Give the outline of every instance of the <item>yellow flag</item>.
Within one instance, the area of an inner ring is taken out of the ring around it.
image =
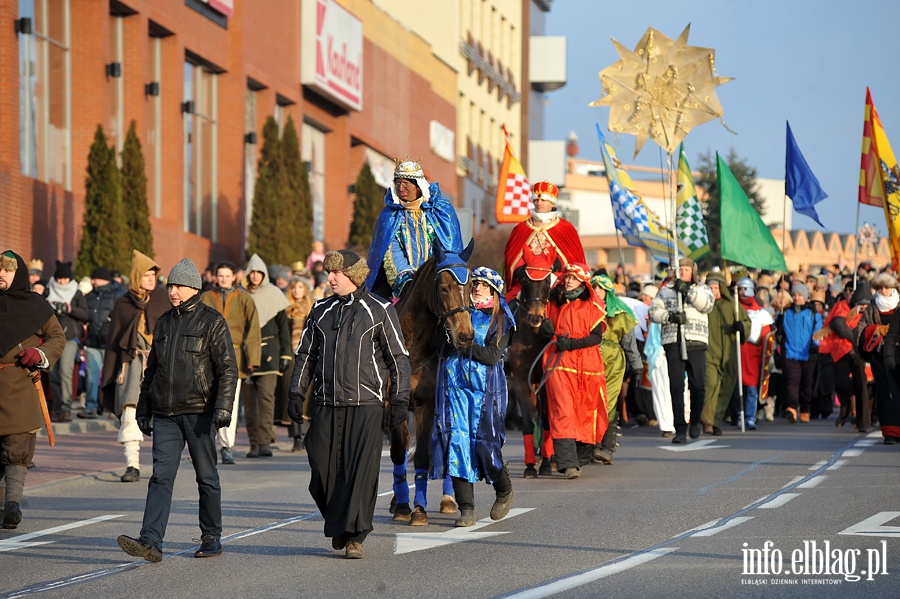
[[[886,220],[891,251],[891,259],[893,268],[896,272],[900,263],[900,169],[873,103],[871,103],[871,120],[876,168],[875,172],[879,175],[882,193],[884,199],[883,206]]]

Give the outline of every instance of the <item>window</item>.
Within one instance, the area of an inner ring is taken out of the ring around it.
[[[123,55],[123,16],[111,16],[109,32],[109,46],[111,50],[107,63],[114,63],[119,65],[119,76],[106,76],[106,92],[108,101],[111,108],[108,118],[106,129],[110,143],[115,149],[117,163],[120,163],[125,134],[124,125],[124,113],[123,100],[124,96]]]
[[[217,241],[217,222],[214,216],[217,211],[217,75],[206,67],[186,61],[184,65],[184,102],[183,106],[184,132],[184,230]]]
[[[325,131],[305,121],[302,126],[301,143],[301,158],[306,164],[308,169],[310,188],[312,199],[313,223],[313,239],[324,239],[325,171]]]
[[[245,124],[244,165],[245,232],[245,240],[249,235],[249,229],[252,217],[255,183],[258,175],[257,170],[257,143],[250,143],[250,139],[246,135],[257,134],[257,120],[258,88],[250,81],[246,93]]]
[[[31,19],[33,34],[19,33],[20,146],[20,170],[25,175],[45,182],[62,184],[67,190],[71,190],[71,165],[70,161],[71,141],[71,57],[69,45],[69,0],[19,0],[19,16]]]
[[[148,202],[153,208],[153,215],[160,219],[162,210],[162,91],[158,84],[162,78],[161,68],[162,60],[161,48],[162,44],[162,38],[158,36],[152,36],[150,43],[150,69],[151,81],[157,84],[157,96],[147,96],[150,103],[150,113],[149,126],[147,134],[147,160]]]

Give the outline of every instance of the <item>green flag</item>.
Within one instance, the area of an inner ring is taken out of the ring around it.
[[[717,152],[717,174],[719,187],[721,228],[720,232],[721,254],[723,258],[749,267],[787,272],[784,257],[769,229],[762,220],[726,163]]]

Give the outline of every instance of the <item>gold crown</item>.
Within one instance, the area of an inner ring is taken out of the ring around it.
[[[43,271],[43,262],[39,259],[34,259],[29,262],[28,269],[31,270]]]
[[[395,165],[394,179],[400,178],[409,179],[424,179],[425,177],[420,162],[415,161],[408,159],[402,162],[398,159],[395,159]]]

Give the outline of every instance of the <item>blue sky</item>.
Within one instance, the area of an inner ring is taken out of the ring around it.
[[[624,4],[598,0],[555,0],[547,17],[547,35],[565,35],[568,39],[568,85],[546,95],[545,139],[565,139],[571,129],[579,136],[580,158],[601,160],[594,124],[599,123],[606,134],[609,108],[586,106],[600,95],[599,71],[620,59],[609,37],[632,50],[649,26],[675,39],[690,22],[689,45],[715,48],[718,75],[735,79],[717,88],[726,123],[737,135],[728,132],[716,119],[694,128],[684,140],[691,167],[696,168],[701,153],[734,151],[765,178],[784,179],[785,121],[789,121],[799,147],[829,197],[815,207],[827,230],[850,234],[855,227],[865,92],[867,85],[896,156],[900,153],[900,3],[895,0],[859,0],[853,2],[830,0],[684,0],[680,2],[652,0]],[[608,136],[624,163],[660,167],[660,148],[650,139],[634,161],[634,136]],[[883,211],[862,205],[859,221],[874,224],[883,235],[885,228]],[[812,219],[794,212],[793,229],[820,229]]]

